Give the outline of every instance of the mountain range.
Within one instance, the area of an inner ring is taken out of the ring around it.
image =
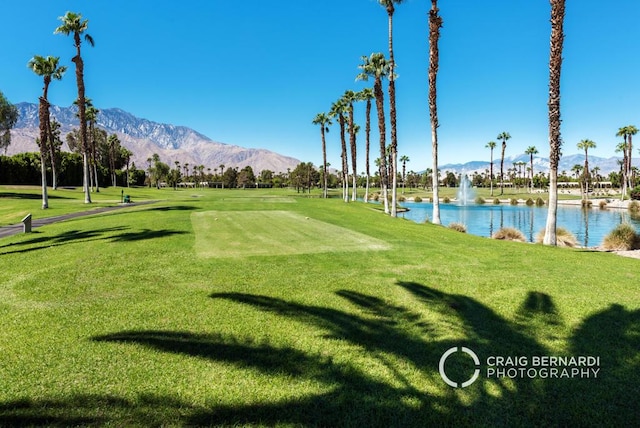
[[[148,158],[157,153],[162,161],[173,167],[175,160],[182,164],[199,165],[214,169],[223,164],[226,168],[251,166],[255,173],[265,170],[270,170],[278,173],[293,169],[301,162],[297,159],[286,156],[264,149],[246,148],[214,141],[208,137],[187,127],[159,123],[137,117],[118,108],[101,109],[95,124],[110,134],[116,134],[124,147],[133,152],[132,160],[139,167],[144,167]],[[12,132],[12,142],[7,151],[8,155],[25,152],[35,152],[39,150],[35,140],[39,134],[38,105],[30,103],[17,103],[19,118]],[[52,105],[50,109],[52,118],[60,123],[63,137],[74,128],[78,128],[79,122],[76,116],[77,110],[76,106],[62,107]],[[65,143],[62,150],[69,150]]]
[[[443,172],[449,171],[458,174],[464,174],[483,173],[490,169],[490,161],[472,161],[466,163],[441,165],[439,169]],[[619,161],[623,159],[620,157],[614,157],[606,158],[589,155],[589,169],[591,170],[595,167],[599,168],[598,174],[605,177],[611,172],[616,172],[620,171]],[[574,154],[561,157],[558,170],[561,174],[565,170],[568,176],[573,176],[572,169],[574,165],[584,166],[585,154]],[[512,168],[514,163],[525,162],[526,164],[525,168],[530,166],[530,156],[526,154],[522,154],[505,157],[504,162],[504,170]],[[534,156],[533,161],[534,174],[541,172],[548,173],[550,163],[548,158]],[[494,158],[494,174],[499,174],[500,162],[500,158]],[[632,159],[632,164],[637,167],[640,166],[640,159]]]

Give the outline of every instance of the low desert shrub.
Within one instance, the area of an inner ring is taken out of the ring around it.
[[[398,202],[405,202],[406,200],[405,196],[401,195],[398,195],[397,198]]]
[[[510,204],[513,205],[518,205],[519,201],[517,200],[519,199],[513,198],[510,199]]]
[[[503,240],[515,241],[520,242],[525,242],[526,239],[523,233],[516,229],[508,227],[504,227],[495,232],[492,236],[492,239]]]
[[[634,213],[640,213],[640,204],[638,201],[634,200],[629,203],[628,208],[629,212]]]
[[[533,206],[535,203],[533,199],[532,198],[528,198],[525,203],[526,203],[527,206]]]
[[[556,227],[556,245],[560,247],[577,247],[578,243],[576,236],[572,233],[566,229],[562,227]],[[545,230],[543,229],[536,235],[536,243],[542,243],[544,239],[545,235]]]
[[[371,197],[371,199],[375,201],[379,201],[380,195],[378,193],[374,193]]]
[[[633,200],[640,200],[640,186],[635,186],[630,192],[630,198]]]
[[[592,202],[591,200],[583,199],[582,198],[581,205],[584,208],[590,208],[592,206]]]
[[[447,196],[446,195],[443,199],[443,203],[450,203],[451,201],[449,197]]]
[[[607,205],[607,202],[603,200],[602,199],[599,203],[599,208],[602,209],[606,209]]]
[[[536,206],[540,207],[545,205],[545,200],[540,197],[539,196],[536,200]]]
[[[501,204],[501,202],[499,198],[494,198],[493,203],[496,205]]]
[[[466,233],[467,231],[467,229],[465,225],[461,223],[453,222],[448,225],[448,228],[462,233]]]
[[[607,250],[631,250],[640,249],[640,236],[632,225],[628,223],[624,223],[619,225],[606,235],[602,243],[602,247]]]
[[[422,202],[422,198],[418,196],[414,197],[414,202]]]
[[[478,204],[485,204],[485,199],[479,196],[475,198],[475,203]]]

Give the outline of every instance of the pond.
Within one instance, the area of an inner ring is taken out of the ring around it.
[[[485,237],[489,237],[502,227],[512,227],[522,231],[529,242],[534,242],[538,233],[545,228],[547,213],[547,206],[540,207],[521,205],[508,205],[478,204],[461,205],[440,203],[440,215],[442,224],[446,226],[453,222],[465,224],[468,233]],[[588,247],[599,246],[606,235],[618,225],[626,222],[631,224],[640,231],[640,218],[636,217],[632,218],[626,209],[611,208],[607,209],[594,208],[584,209],[578,206],[564,205],[558,205],[557,223],[558,227],[563,227],[573,233],[581,246]],[[432,217],[432,203],[424,203],[404,202],[399,205],[410,210],[406,212],[398,213],[398,217],[402,217],[420,223]]]

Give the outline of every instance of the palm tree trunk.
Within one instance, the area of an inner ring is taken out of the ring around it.
[[[40,149],[41,171],[42,199],[42,208],[47,210],[48,206],[47,180],[46,173],[46,149],[48,145],[47,141],[48,137],[47,128],[48,104],[47,100],[41,96],[39,104],[39,117],[40,139]]]
[[[354,125],[354,119],[353,106],[352,104],[349,113],[349,121],[350,143],[350,147],[352,167],[352,194],[351,198],[354,202],[357,198],[357,176],[356,141],[356,135]]]
[[[549,114],[550,172],[550,181],[548,211],[543,244],[556,246],[557,242],[557,202],[558,198],[557,189],[557,180],[558,166],[560,158],[561,142],[560,127],[561,123],[560,116],[560,82],[564,34],[563,27],[565,12],[565,0],[551,0],[551,27],[550,57],[549,98],[548,104]]]
[[[341,142],[341,149],[342,171],[342,178],[343,198],[344,202],[348,202],[348,167],[347,154],[345,132],[345,122],[344,118],[342,114],[340,114],[339,117],[340,132]]]
[[[506,143],[503,139],[502,146],[501,154],[500,179],[500,195],[503,195],[504,191],[504,158],[506,147]]]
[[[376,77],[374,84],[374,94],[376,101],[376,106],[380,139],[380,181],[384,206],[384,210],[385,214],[389,214],[388,187],[386,157],[386,130],[384,110],[384,95],[382,89],[382,85],[381,78]]]
[[[328,191],[327,166],[326,142],[325,135],[325,128],[326,124],[321,122],[321,137],[322,141],[323,161],[323,198],[328,198]]]
[[[493,149],[492,147],[490,151],[491,153],[490,158],[491,156],[490,171],[490,196],[492,197],[494,196],[493,181]]]
[[[367,203],[369,198],[370,176],[370,162],[369,158],[370,154],[370,125],[371,101],[368,97],[366,105],[366,113],[365,136],[365,166],[366,180],[364,202]]]
[[[442,19],[438,14],[437,0],[431,0],[432,6],[429,15],[429,69],[428,73],[429,87],[429,96],[428,94],[431,128],[432,152],[433,163],[432,170],[433,204],[432,223],[441,225],[439,202],[439,185],[438,162],[438,141],[437,128],[439,127],[437,111],[437,90],[436,83],[439,64],[439,51],[438,44],[442,23]]]
[[[76,66],[76,77],[78,92],[78,113],[80,125],[80,136],[82,141],[83,153],[83,188],[85,197],[84,200],[85,203],[91,203],[89,176],[89,164],[88,153],[89,149],[85,108],[86,108],[85,101],[85,88],[83,74],[83,61],[80,54],[80,37],[77,32],[74,36],[75,43],[77,50],[77,54],[72,60]]]
[[[393,48],[393,2],[390,2],[391,7],[388,7],[389,54],[389,83],[388,87],[389,95],[390,119],[391,159],[390,172],[392,176],[391,184],[392,188],[391,217],[397,217],[397,139],[396,116],[395,77],[395,66]]]

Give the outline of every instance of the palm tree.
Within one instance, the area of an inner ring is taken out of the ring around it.
[[[624,137],[625,149],[623,152],[623,175],[622,198],[626,197],[627,190],[631,188],[631,177],[632,143],[632,136],[636,134],[639,130],[633,125],[623,127],[619,128],[616,136],[620,136]]]
[[[490,149],[490,196],[494,196],[493,185],[493,150],[494,150],[496,146],[496,142],[492,141],[491,141],[487,143],[485,147]]]
[[[401,4],[403,0],[378,0],[381,5],[386,9],[388,16],[388,30],[389,52],[389,84],[388,88],[389,94],[391,150],[391,161],[390,172],[392,175],[392,197],[391,216],[396,218],[397,214],[397,142],[396,119],[395,86],[395,64],[393,46],[393,15],[395,11],[395,4]]]
[[[501,159],[500,174],[500,184],[501,196],[503,193],[503,185],[504,177],[503,179],[504,171],[504,159],[506,147],[506,141],[510,139],[511,137],[509,133],[507,132],[501,132],[497,137],[497,139],[502,141]]]
[[[429,14],[429,69],[428,73],[429,89],[429,93],[428,97],[431,128],[432,150],[433,165],[432,170],[433,206],[432,223],[441,225],[439,205],[439,188],[438,165],[438,144],[437,129],[439,125],[437,111],[437,92],[436,83],[439,64],[439,51],[438,42],[443,21],[438,13],[437,0],[431,0],[432,5]]]
[[[530,146],[525,150],[525,154],[529,154],[530,156],[530,191],[533,192],[533,186],[534,188],[533,180],[534,174],[533,161],[533,157],[534,155],[539,153],[538,149],[534,146]]]
[[[349,138],[350,145],[351,159],[352,167],[352,200],[356,200],[357,196],[357,165],[356,163],[357,159],[356,135],[354,119],[354,103],[359,100],[357,94],[351,90],[346,90],[342,98],[347,106],[349,131],[350,139]]]
[[[387,195],[388,189],[388,181],[386,161],[386,130],[384,108],[384,96],[382,88],[382,78],[389,76],[389,66],[383,54],[381,53],[372,53],[369,57],[365,56],[361,58],[363,62],[359,67],[362,71],[357,77],[357,80],[366,80],[370,77],[374,77],[374,85],[373,90],[376,103],[380,141],[380,178],[382,194],[384,203],[385,213],[390,213]]]
[[[368,202],[369,197],[370,175],[370,128],[371,130],[370,121],[371,109],[372,105],[371,100],[375,97],[372,88],[365,88],[358,93],[358,100],[366,102],[366,110],[365,117],[366,115],[365,134],[365,170],[366,180],[364,202]]]
[[[588,200],[589,180],[590,175],[588,165],[588,150],[592,148],[596,148],[596,144],[594,141],[587,139],[582,139],[577,145],[578,149],[584,150],[585,154],[585,160],[583,173],[584,191],[583,197]],[[582,189],[582,183],[581,186]]]
[[[59,18],[63,24],[55,29],[54,34],[61,34],[68,35],[73,34],[74,40],[74,45],[76,49],[76,54],[72,59],[76,67],[76,78],[78,93],[78,104],[80,124],[80,135],[84,149],[83,158],[83,167],[85,203],[91,203],[89,184],[88,142],[85,110],[84,63],[81,54],[81,34],[84,34],[84,39],[92,46],[94,46],[94,40],[90,35],[85,33],[88,28],[88,20],[83,20],[82,15],[71,12],[67,12],[64,16]]]
[[[400,162],[402,162],[402,180],[403,188],[402,193],[403,195],[405,191],[406,171],[406,163],[410,161],[410,158],[406,155],[404,155],[399,158]]]
[[[556,246],[557,242],[556,230],[557,226],[557,180],[558,166],[561,154],[562,139],[560,132],[561,123],[560,116],[560,82],[562,62],[562,54],[564,38],[564,32],[563,28],[565,13],[565,0],[551,0],[551,24],[550,47],[549,76],[549,96],[548,105],[550,158],[548,214],[546,224],[543,244]]]
[[[126,181],[127,187],[130,187],[129,165],[130,159],[133,154],[130,150],[126,148],[121,146],[120,151],[120,155],[123,159],[125,163],[126,167]]]
[[[90,99],[86,98],[86,109],[85,116],[88,123],[89,146],[90,152],[90,163],[92,170],[90,170],[90,176],[94,179],[90,180],[92,188],[94,185],[96,193],[99,193],[98,177],[97,170],[97,162],[95,126],[100,110],[94,107]]]
[[[330,118],[327,114],[323,112],[324,113],[318,113],[312,122],[312,123],[316,125],[320,125],[321,131],[321,135],[323,158],[323,169],[322,173],[323,187],[323,198],[327,198],[328,194],[327,167],[327,161],[326,146],[325,133],[329,131],[329,127],[332,123]]]
[[[48,200],[46,170],[46,164],[47,150],[52,142],[49,141],[52,136],[50,122],[50,117],[48,97],[48,89],[52,79],[60,80],[68,67],[59,65],[59,57],[48,56],[44,57],[36,55],[28,63],[28,67],[37,75],[43,77],[44,82],[43,93],[39,100],[39,119],[40,141],[41,174],[42,188],[42,209],[48,209]],[[52,170],[55,170],[54,159],[52,156],[51,160],[52,166]]]
[[[220,171],[221,171],[220,175],[221,177],[221,181],[222,183],[221,188],[224,189],[224,180],[223,178],[225,166],[224,164],[220,164],[219,167]]]
[[[348,169],[347,154],[345,132],[346,118],[345,120],[344,113],[348,109],[343,97],[332,104],[329,114],[332,117],[337,117],[340,128],[341,149],[342,171],[343,200],[348,203]]]

